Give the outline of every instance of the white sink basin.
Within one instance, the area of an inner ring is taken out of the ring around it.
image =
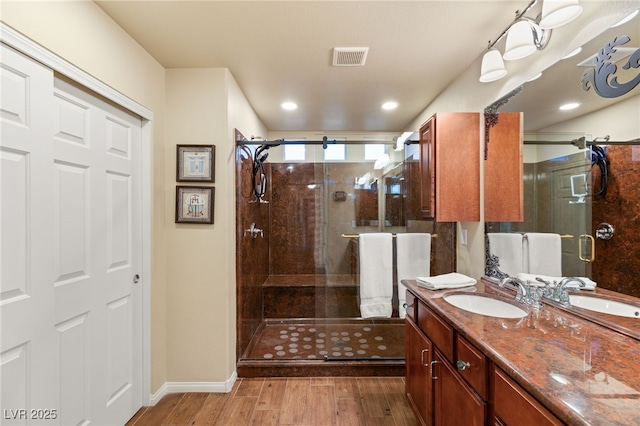
[[[577,307],[589,310],[607,314],[633,318],[640,318],[640,308],[633,305],[601,298],[579,295],[572,295],[569,296],[571,305]]]
[[[456,307],[474,313],[499,318],[521,318],[527,316],[528,312],[514,304],[489,297],[475,294],[451,294],[443,297],[445,301]]]

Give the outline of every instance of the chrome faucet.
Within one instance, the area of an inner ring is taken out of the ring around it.
[[[586,286],[586,283],[582,279],[575,277],[566,277],[556,284],[553,293],[552,299],[558,302],[562,305],[566,307],[570,307],[571,306],[567,288],[567,285],[572,282],[576,282],[582,288]]]
[[[502,279],[500,283],[500,287],[504,287],[507,283],[515,286],[517,290],[517,294],[515,300],[522,303],[529,305],[534,304],[534,298],[531,297],[531,292],[528,286],[523,281],[518,278],[514,277],[507,277]]]

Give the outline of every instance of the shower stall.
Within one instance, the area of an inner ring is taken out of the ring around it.
[[[268,375],[277,376],[338,375],[404,375],[404,321],[399,316],[397,285],[394,281],[393,314],[391,318],[362,318],[359,309],[359,278],[358,235],[369,232],[426,232],[437,235],[431,245],[431,274],[450,272],[455,269],[455,224],[422,220],[420,216],[419,167],[417,143],[396,152],[391,142],[383,143],[308,141],[245,142],[239,134],[236,155],[237,190],[236,203],[237,227],[237,341],[238,375],[246,377]]]

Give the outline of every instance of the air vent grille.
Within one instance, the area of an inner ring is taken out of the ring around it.
[[[368,47],[335,47],[333,55],[333,66],[364,66],[365,62],[368,52]]]

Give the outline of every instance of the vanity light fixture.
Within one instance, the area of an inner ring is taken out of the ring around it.
[[[498,80],[507,75],[507,73],[501,53],[496,49],[490,49],[483,57],[481,71],[480,82],[490,82]]]
[[[481,68],[480,82],[492,82],[504,77],[507,73],[503,60],[517,60],[528,56],[539,50],[544,49],[548,43],[551,33],[551,28],[555,28],[565,24],[576,18],[583,11],[577,0],[543,0],[542,7],[542,12],[535,20],[525,16],[540,0],[532,0],[523,11],[517,11],[514,21],[493,41],[489,41],[488,50],[483,56]],[[505,51],[502,55],[495,47],[498,42],[506,36]]]
[[[505,51],[503,55],[503,60],[515,60],[523,58],[532,54],[537,50],[542,50],[546,45],[548,41],[550,33],[542,29],[534,20],[524,17],[512,25],[508,31],[507,35]]]
[[[540,22],[540,27],[544,29],[550,29],[559,27],[568,23],[580,15],[582,11],[582,7],[579,3],[579,0],[544,0],[542,7],[542,16]]]

